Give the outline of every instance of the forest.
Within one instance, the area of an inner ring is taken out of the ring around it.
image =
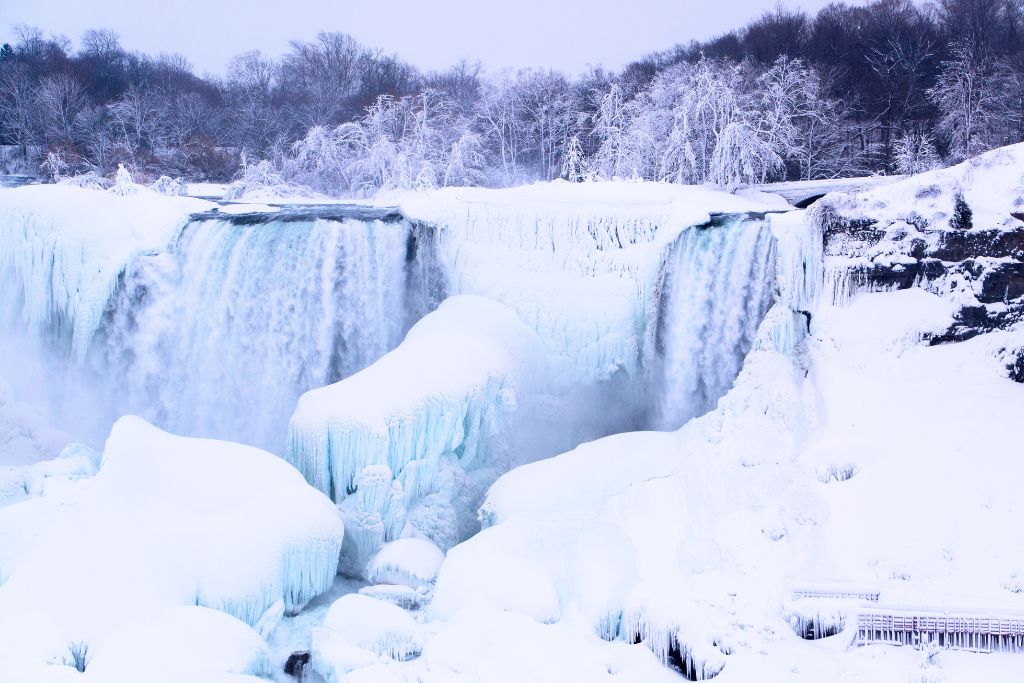
[[[426,72],[340,32],[322,32],[312,41],[294,41],[279,59],[254,50],[234,57],[222,76],[199,76],[181,54],[150,55],[125,50],[116,34],[105,29],[88,30],[77,43],[29,26],[16,26],[16,41],[0,47],[0,170],[33,175],[48,181],[105,184],[122,164],[138,180],[236,181],[237,194],[251,187],[277,186],[335,196],[368,196],[382,190],[474,185],[502,187],[540,180],[634,179],[734,187],[747,183],[917,172],[950,164],[990,148],[1024,140],[1024,0],[940,0],[926,4],[903,0],[877,0],[861,7],[834,2],[815,14],[777,6],[745,26],[707,41],[684,44],[642,57],[615,73],[597,66],[577,76],[544,69],[490,71],[468,59],[439,72]]]

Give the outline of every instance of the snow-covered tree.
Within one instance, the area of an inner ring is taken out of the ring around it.
[[[901,174],[914,174],[928,171],[941,167],[941,159],[935,148],[931,136],[927,134],[914,135],[907,133],[898,138],[894,144],[894,161],[897,172]]]
[[[70,166],[63,152],[59,150],[52,150],[47,153],[45,160],[40,164],[40,169],[46,173],[47,177],[50,181],[55,183],[61,180],[62,176],[67,172]]]
[[[999,115],[1006,113],[1005,93],[1010,89],[1007,67],[970,43],[960,43],[954,46],[952,58],[944,62],[936,85],[928,91],[928,97],[940,111],[937,130],[948,139],[950,160],[958,161],[983,151],[1000,142],[996,132],[1005,122]]]
[[[140,187],[135,183],[131,174],[123,164],[119,164],[113,184],[109,190],[113,194],[125,196],[137,193]]]
[[[604,179],[633,178],[640,176],[639,165],[631,143],[631,139],[628,128],[629,122],[622,91],[618,84],[613,84],[603,98],[595,119],[593,134],[601,143],[591,160],[591,169],[597,177]]]
[[[486,161],[484,150],[483,140],[479,134],[467,130],[463,132],[456,141],[452,143],[447,160],[443,180],[444,186],[475,186],[484,182]]]
[[[771,141],[765,138],[762,133],[750,124],[741,120],[736,120],[729,123],[716,142],[708,176],[709,182],[730,189],[746,183],[765,182],[783,170],[782,160]]]
[[[562,154],[562,162],[561,177],[571,182],[581,182],[586,179],[587,175],[586,170],[586,160],[578,135],[574,134],[566,141],[564,150]]]

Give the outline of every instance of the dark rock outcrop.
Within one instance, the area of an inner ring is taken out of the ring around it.
[[[959,342],[996,329],[1005,329],[1024,318],[1024,226],[999,229],[972,228],[966,229],[935,228],[913,215],[885,226],[872,220],[845,217],[830,205],[826,204],[817,209],[822,228],[826,256],[849,259],[848,273],[859,289],[882,291],[920,287],[944,295],[955,289],[959,292],[957,299],[963,302],[950,328],[928,338],[931,344]]]
[[[284,673],[290,676],[294,677],[300,681],[302,680],[305,668],[309,663],[311,658],[311,653],[308,651],[297,651],[289,655],[284,667]]]

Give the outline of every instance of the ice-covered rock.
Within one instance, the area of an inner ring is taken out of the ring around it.
[[[410,537],[400,539],[384,544],[369,561],[366,571],[367,578],[371,583],[404,585],[414,589],[434,583],[444,558],[444,552],[428,540],[420,538]]]
[[[336,572],[344,528],[331,501],[307,485],[298,472],[272,454],[238,444],[172,436],[132,416],[117,421],[104,448],[102,465],[97,475],[71,484],[60,491],[0,509],[0,619],[15,624],[30,614],[39,616],[41,629],[58,635],[42,643],[36,661],[67,660],[69,647],[97,652],[123,624],[144,619],[169,607],[196,605],[222,610],[252,627],[280,600],[291,614],[331,586]]]

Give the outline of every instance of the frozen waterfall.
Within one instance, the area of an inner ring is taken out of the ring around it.
[[[376,220],[303,220],[252,225],[221,219],[190,222],[171,251],[138,259],[108,311],[102,350],[107,367],[125,368],[123,379],[128,405],[173,432],[239,440],[276,450],[282,447],[288,418],[300,393],[358,372],[398,344],[410,324],[437,303],[433,295],[410,282],[407,260],[416,261],[416,237],[407,223]]]
[[[668,250],[658,278],[649,325],[645,361],[652,398],[652,426],[661,429],[676,429],[688,420],[709,411],[731,387],[755,339],[758,327],[773,301],[775,241],[767,221],[759,217],[740,214],[721,218],[683,232]]]

